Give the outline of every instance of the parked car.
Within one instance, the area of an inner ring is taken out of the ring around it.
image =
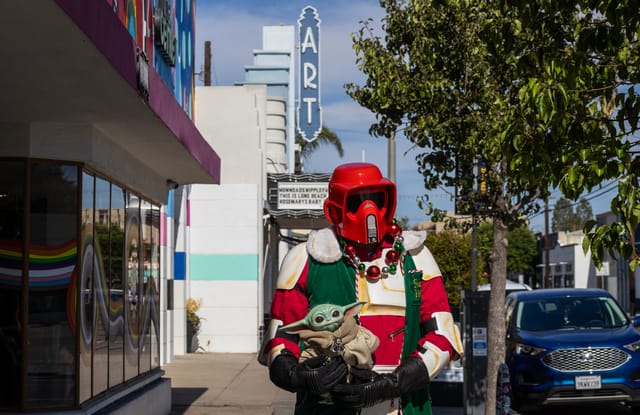
[[[438,376],[431,380],[431,394],[434,405],[441,406],[462,406],[463,402],[463,394],[464,372],[463,361],[460,359],[455,361],[451,361],[447,366],[445,366]],[[505,288],[507,294],[517,291],[531,290],[531,287],[525,284],[507,280]],[[460,328],[460,318],[459,311],[452,310],[453,316],[457,326]],[[477,287],[477,291],[490,291],[492,285],[488,284],[482,284]]]
[[[640,318],[630,319],[614,298],[606,290],[594,289],[561,289],[557,288],[515,292],[508,295],[505,304],[507,328],[506,358],[511,378],[512,405],[521,412],[536,410],[548,405],[589,403],[618,401],[631,405],[634,414],[640,414],[640,394],[640,334],[635,327],[640,324]]]
[[[533,289],[527,284],[517,282],[510,280],[506,280],[505,291],[506,296],[512,292],[519,291],[529,291]],[[491,291],[491,283],[488,284],[482,284],[477,287],[477,291]]]

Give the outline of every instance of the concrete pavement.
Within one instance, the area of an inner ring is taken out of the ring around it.
[[[172,398],[172,406],[171,415],[292,415],[295,395],[275,387],[269,380],[267,368],[257,363],[256,354],[194,353],[183,356],[176,356],[174,361],[162,367],[165,372],[164,378],[171,378]],[[434,407],[433,415],[463,415],[463,407]]]

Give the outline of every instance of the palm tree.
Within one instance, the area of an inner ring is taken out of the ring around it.
[[[343,157],[344,151],[340,139],[335,132],[326,127],[323,127],[315,140],[311,142],[304,140],[300,134],[296,132],[296,144],[300,145],[301,150],[300,154],[302,158],[306,159],[322,145],[332,145],[337,151],[340,157]]]

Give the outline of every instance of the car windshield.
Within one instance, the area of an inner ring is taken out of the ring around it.
[[[596,296],[592,297],[569,297],[542,299],[523,301],[518,304],[516,318],[516,325],[520,330],[535,331],[558,330],[581,328],[610,328],[621,327],[627,324],[628,320],[624,312],[612,298],[604,296]]]

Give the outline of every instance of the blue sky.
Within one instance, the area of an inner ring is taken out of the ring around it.
[[[315,3],[293,0],[284,1],[264,0],[237,1],[196,0],[196,71],[203,66],[204,42],[208,40],[212,42],[212,85],[231,85],[244,79],[244,66],[252,64],[252,50],[262,48],[262,27],[272,25],[294,25],[297,29],[297,21],[303,8],[308,5],[315,6],[321,19],[320,34],[320,61],[321,101],[324,125],[335,131],[342,141],[345,152],[343,159],[331,148],[320,148],[305,164],[305,171],[329,173],[340,163],[365,160],[377,164],[387,176],[387,140],[368,135],[368,129],[374,119],[371,113],[361,107],[346,95],[343,85],[350,82],[361,84],[365,78],[357,69],[350,35],[360,28],[359,22],[370,17],[378,20],[384,15],[376,0],[353,0],[349,2],[330,0]],[[426,193],[414,159],[420,149],[412,148],[406,138],[398,137],[396,167],[398,198],[396,217],[408,217],[412,226],[429,218],[417,207],[416,197]],[[448,192],[444,190],[429,191],[430,200],[440,209],[453,210],[454,205]],[[613,195],[609,192],[590,200],[595,214],[608,210],[608,199]],[[532,218],[531,228],[536,232],[544,232],[544,215],[540,214]]]

